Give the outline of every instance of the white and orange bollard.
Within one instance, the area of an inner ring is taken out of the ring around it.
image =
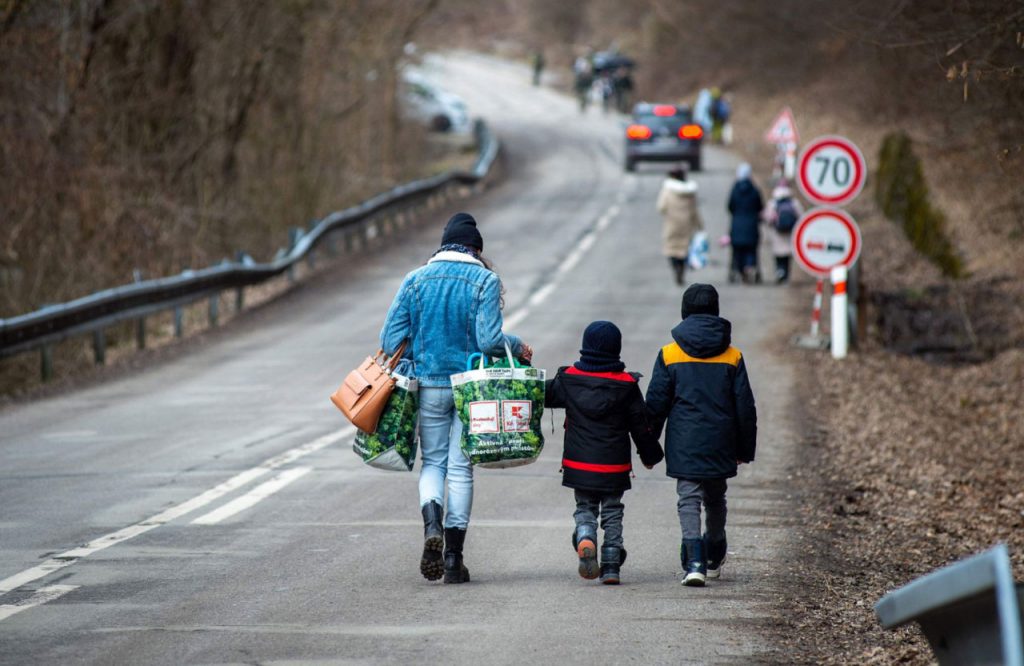
[[[823,298],[823,294],[824,280],[817,280],[813,302],[810,330],[810,334],[811,338],[815,338],[819,337],[821,312]]]
[[[848,272],[846,266],[836,266],[831,269],[832,292],[831,309],[831,354],[834,359],[843,359],[847,355],[849,343],[849,332],[847,302],[847,278]]]

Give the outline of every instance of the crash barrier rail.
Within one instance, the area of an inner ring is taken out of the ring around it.
[[[874,608],[883,628],[891,629],[913,621],[918,622],[940,664],[1002,664],[1006,666],[1024,666],[1021,607],[1024,602],[1024,584],[1015,586],[1007,547],[1001,544],[986,552],[926,575],[882,597]]]
[[[343,231],[346,250],[403,226],[408,221],[411,210],[424,203],[429,206],[445,195],[447,187],[479,185],[487,176],[499,152],[500,144],[483,121],[477,120],[474,127],[478,151],[477,161],[469,171],[455,170],[398,186],[361,203],[313,221],[306,230],[295,228],[289,232],[289,248],[279,250],[273,260],[260,264],[241,252],[234,261],[226,260],[205,269],[183,271],[180,275],[141,281],[100,291],[66,303],[50,305],[30,313],[0,320],[0,359],[38,349],[41,353],[41,372],[44,382],[52,376],[52,345],[67,338],[92,333],[95,363],[105,363],[106,345],[104,329],[118,322],[135,320],[138,347],[145,347],[145,317],[173,308],[175,336],[183,335],[183,307],[209,298],[209,324],[217,326],[221,292],[236,289],[236,309],[244,307],[244,289],[286,273],[293,281],[295,266],[304,260],[315,266],[315,250],[325,243],[328,254],[335,254],[337,235]]]

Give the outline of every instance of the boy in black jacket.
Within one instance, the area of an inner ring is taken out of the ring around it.
[[[683,321],[672,330],[674,342],[662,348],[658,355],[646,397],[648,408],[655,431],[659,436],[667,420],[665,443],[667,475],[677,479],[678,511],[682,534],[681,558],[684,586],[703,586],[706,578],[719,578],[727,550],[725,527],[727,479],[736,475],[738,463],[750,463],[754,458],[756,442],[756,409],[742,354],[731,344],[731,323],[719,316],[718,293],[710,284],[693,284],[684,293],[681,312]],[[706,533],[701,537],[700,515],[702,502],[706,513]]]
[[[663,458],[663,452],[646,415],[643,397],[637,382],[640,375],[626,372],[620,357],[621,333],[612,322],[597,321],[590,324],[584,332],[580,359],[573,366],[560,368],[554,379],[547,381],[545,407],[566,408],[564,451],[562,465],[563,485],[574,489],[576,502],[575,520],[576,526],[572,540],[579,559],[579,574],[586,579],[598,578],[599,573],[597,555],[597,524],[599,516],[604,530],[604,543],[601,549],[600,577],[603,584],[619,584],[620,567],[627,557],[622,540],[623,492],[630,488],[631,456],[630,435],[636,444],[643,463],[649,470]]]

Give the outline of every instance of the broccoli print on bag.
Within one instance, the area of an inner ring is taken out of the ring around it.
[[[544,442],[541,428],[544,400],[545,370],[521,366],[511,368],[493,366],[451,376],[456,410],[463,425],[462,449],[471,463],[484,467],[507,467],[532,463],[540,454]]]
[[[418,388],[416,380],[393,373],[396,383],[379,421],[376,432],[370,434],[358,430],[352,450],[368,465],[382,469],[398,471],[411,471],[414,465],[417,446]]]

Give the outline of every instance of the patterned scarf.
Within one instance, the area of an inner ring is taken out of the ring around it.
[[[443,245],[430,256],[435,256],[440,253],[448,251],[466,254],[479,261],[481,260],[480,252],[477,250],[461,244],[453,243]]]

